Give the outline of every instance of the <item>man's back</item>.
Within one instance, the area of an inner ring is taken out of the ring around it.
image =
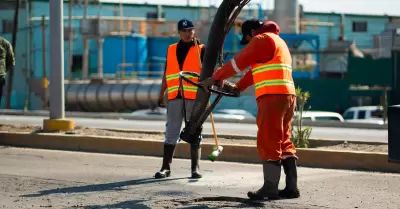
[[[9,41],[0,36],[0,78],[4,78],[6,76],[6,72],[11,69],[14,65],[15,64],[15,60],[13,50],[11,45]]]

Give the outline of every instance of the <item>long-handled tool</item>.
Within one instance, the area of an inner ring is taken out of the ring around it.
[[[223,147],[219,145],[219,143],[216,132],[215,125],[213,117],[212,112],[210,112],[210,117],[212,126],[213,134],[216,146],[215,146],[213,151],[208,157],[211,161],[215,161],[215,159],[219,156],[223,149]],[[195,37],[194,39],[194,43],[196,48],[197,56],[198,54],[198,59],[200,63],[200,67],[202,63],[201,61],[201,58],[200,53],[198,47],[197,39]],[[210,102],[208,102],[208,106],[211,106]]]
[[[219,143],[216,132],[214,122],[213,116],[211,111],[210,113],[210,117],[212,125],[213,133],[216,146],[215,146],[213,151],[208,157],[211,161],[215,161],[215,160],[220,154],[223,150],[223,147],[219,145]],[[210,102],[209,105],[210,107]]]
[[[218,59],[218,55],[223,51],[223,43],[227,33],[231,30],[231,26],[243,7],[251,0],[223,0],[216,12],[211,25],[208,36],[207,47],[205,48],[204,59],[203,61],[200,76],[198,73],[181,71],[179,75],[182,79],[191,84],[200,88],[204,88],[200,83],[212,76],[214,70]],[[239,97],[241,93],[235,90],[231,92],[231,88],[222,88],[217,85],[213,85],[207,90],[197,90],[195,102],[193,106],[190,118],[181,132],[180,137],[181,140],[190,144],[198,144],[203,127],[204,122],[206,121],[210,113],[223,96],[232,97]],[[217,94],[215,100],[211,102],[211,108],[207,107],[210,99],[211,93]],[[198,78],[200,82],[194,82],[188,78],[193,77],[194,76]],[[228,83],[227,87],[235,85],[234,84]]]

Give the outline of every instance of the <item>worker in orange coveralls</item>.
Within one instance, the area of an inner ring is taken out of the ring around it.
[[[213,84],[222,85],[222,81],[244,70],[249,66],[252,67],[245,74],[236,84],[235,88],[241,92],[253,84],[255,85],[255,94],[258,108],[257,123],[258,128],[257,139],[257,149],[263,165],[264,183],[260,190],[248,192],[248,197],[251,199],[263,200],[265,198],[271,199],[286,198],[298,198],[300,193],[297,187],[297,179],[296,150],[293,144],[290,140],[292,123],[291,123],[296,103],[295,87],[292,76],[292,61],[290,52],[284,40],[279,37],[280,28],[275,22],[269,21],[265,24],[259,20],[252,19],[245,21],[242,25],[242,30],[243,38],[240,43],[243,45],[248,44],[245,48],[238,53],[235,57],[215,72],[212,77],[201,82],[203,88],[207,91]],[[281,163],[283,166],[286,177],[286,186],[284,190],[279,191],[278,187],[281,171]]]

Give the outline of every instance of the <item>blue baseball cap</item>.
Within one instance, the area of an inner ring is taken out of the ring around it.
[[[194,25],[192,21],[185,19],[183,19],[179,21],[177,25],[178,26],[178,30],[187,29],[193,29],[194,27]]]

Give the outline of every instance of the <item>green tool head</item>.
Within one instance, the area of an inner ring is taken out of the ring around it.
[[[208,156],[209,160],[210,160],[214,162],[216,158],[216,156],[212,154],[211,154]]]

